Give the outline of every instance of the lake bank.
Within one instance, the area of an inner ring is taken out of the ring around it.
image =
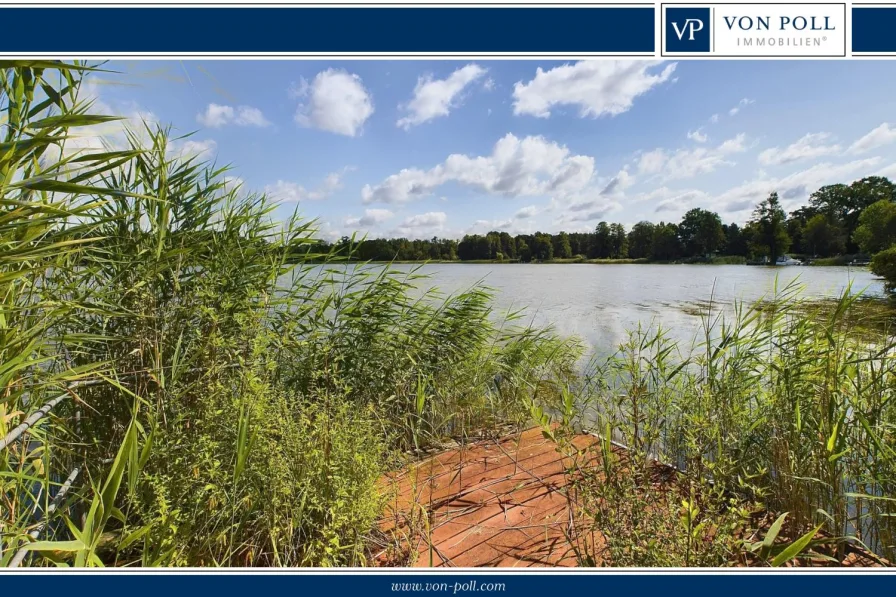
[[[659,261],[644,259],[620,259],[580,258],[558,259],[525,262],[517,260],[484,259],[478,260],[444,260],[436,259],[423,261],[407,260],[401,260],[383,261],[379,260],[365,261],[352,261],[348,263],[368,263],[380,265],[396,264],[407,265],[447,264],[468,265],[557,265],[580,264],[603,265],[746,265],[754,267],[793,267],[767,264],[748,263],[744,258],[736,258],[722,257],[710,260],[676,261]],[[804,264],[803,267],[837,267],[868,268],[868,263],[854,265],[838,258],[827,258],[817,260]]]

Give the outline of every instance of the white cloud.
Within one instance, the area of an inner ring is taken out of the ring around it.
[[[533,205],[522,208],[515,213],[514,218],[517,219],[528,219],[534,217],[537,213],[537,208]]]
[[[680,192],[658,203],[654,209],[655,213],[670,212],[683,214],[693,203],[696,200],[705,196],[705,193],[695,190]]]
[[[278,180],[276,183],[265,186],[265,193],[277,201],[286,202],[298,202],[308,200],[315,200],[322,199],[323,196],[307,190],[304,186],[293,182]]]
[[[396,125],[407,130],[413,126],[418,125],[439,117],[447,116],[452,109],[460,105],[463,91],[472,83],[485,74],[487,70],[475,64],[470,64],[456,70],[445,79],[434,79],[430,76],[420,77],[416,85],[413,98],[406,104],[399,107],[405,110],[408,114],[397,121]]]
[[[714,205],[727,213],[739,213],[752,211],[756,204],[773,191],[778,192],[785,210],[791,210],[804,202],[810,194],[820,187],[829,184],[851,181],[853,176],[866,173],[879,164],[880,158],[875,157],[866,159],[856,160],[844,164],[818,163],[808,168],[777,178],[761,178],[743,183],[724,192],[713,199]]]
[[[351,137],[359,135],[364,124],[374,111],[372,97],[364,86],[361,79],[358,75],[330,68],[317,74],[310,84],[303,78],[298,86],[294,86],[290,93],[292,97],[304,100],[298,105],[295,115],[296,122],[303,127],[314,128]]]
[[[217,143],[213,140],[209,139],[205,140],[193,140],[189,139],[181,143],[173,143],[168,147],[169,154],[174,155],[182,159],[196,158],[200,160],[207,160],[211,158],[217,150]]]
[[[639,193],[631,197],[631,200],[635,202],[647,202],[659,199],[667,198],[678,192],[672,190],[665,186],[656,188],[649,191]]]
[[[273,184],[265,186],[265,193],[277,201],[286,202],[315,201],[326,199],[342,187],[342,175],[353,168],[345,168],[338,172],[332,172],[325,177],[321,184],[314,189],[310,190],[298,183],[280,180]]]
[[[568,148],[537,136],[520,139],[510,133],[496,143],[491,155],[474,157],[453,153],[442,163],[428,170],[409,168],[388,177],[376,186],[366,185],[362,190],[363,202],[404,203],[431,195],[438,186],[452,182],[468,186],[490,194],[512,197],[554,194],[563,195],[583,189],[592,179],[595,170],[593,157],[572,154]]]
[[[896,178],[896,163],[894,163],[882,168],[875,173],[876,176],[881,176],[893,179]]]
[[[442,231],[447,221],[447,215],[443,212],[427,212],[427,213],[415,215],[407,218],[397,227],[396,231],[399,235],[410,238],[418,238],[427,237]]]
[[[605,198],[600,198],[596,199],[577,196],[560,207],[561,214],[553,221],[553,225],[562,227],[565,225],[588,222],[602,219],[619,210],[622,206],[616,201]]]
[[[205,111],[197,115],[196,120],[204,126],[212,128],[218,128],[230,124],[235,124],[239,126],[247,126],[266,127],[272,125],[259,109],[249,106],[237,106],[236,108],[226,105],[219,105],[211,102],[207,107]]]
[[[461,231],[459,236],[470,234],[478,234],[483,235],[493,231],[504,232],[514,235],[534,232],[533,231],[531,219],[516,219],[513,218],[505,220],[496,219],[492,220],[480,219],[475,221],[467,228]]]
[[[771,148],[761,152],[757,158],[760,163],[766,165],[776,165],[785,164],[805,159],[812,159],[827,155],[839,154],[841,150],[840,145],[824,143],[832,136],[828,133],[811,133],[805,135],[794,143],[782,149],[778,147]]]
[[[427,213],[415,215],[408,218],[402,223],[402,226],[415,227],[430,227],[443,225],[447,220],[447,215],[443,212],[427,212]]]
[[[692,131],[687,132],[687,138],[695,141],[699,143],[705,143],[708,139],[707,135],[702,132],[702,127]]]
[[[545,71],[539,67],[534,78],[527,83],[517,82],[514,87],[514,113],[518,115],[532,115],[544,118],[549,117],[553,108],[563,105],[578,107],[580,116],[594,118],[604,115],[617,115],[628,111],[632,106],[634,99],[655,87],[669,80],[676,67],[675,63],[668,64],[662,70],[656,71],[659,61],[625,61],[595,60],[568,64]]]
[[[710,118],[710,123],[714,124],[718,123],[719,119],[719,115],[717,114],[713,114]]]
[[[883,123],[853,143],[848,149],[848,153],[853,154],[863,153],[896,141],[896,127],[892,127],[887,123]]]
[[[237,113],[234,121],[236,125],[245,126],[250,126],[263,127],[270,126],[271,122],[267,121],[260,109],[248,106],[239,106],[237,109]]]
[[[231,106],[210,103],[204,112],[197,115],[196,119],[201,124],[208,127],[217,128],[225,125],[233,119],[234,111]]]
[[[691,149],[680,149],[673,152],[660,148],[644,153],[640,156],[637,166],[641,174],[657,175],[664,180],[670,180],[688,178],[712,172],[721,166],[734,165],[728,158],[733,154],[742,152],[746,150],[745,142],[746,138],[745,134],[741,133],[716,147],[699,147]]]
[[[344,232],[334,228],[329,221],[317,221],[316,226],[315,235],[319,238],[332,242],[339,240],[343,236],[345,236]]]
[[[372,227],[389,220],[395,215],[392,211],[385,209],[366,209],[364,216],[359,218],[351,217],[347,218],[344,223],[346,227],[358,227],[367,228]]]
[[[639,173],[647,174],[657,174],[661,172],[669,159],[668,151],[658,148],[651,151],[643,153],[639,159],[638,164]]]
[[[602,195],[610,195],[616,193],[620,193],[634,184],[635,181],[635,177],[629,173],[627,169],[624,168],[617,173],[603,188],[600,193]]]
[[[729,110],[729,115],[732,116],[736,115],[742,108],[748,105],[755,103],[756,101],[748,98],[744,98],[739,101],[737,105]]]
[[[745,142],[746,138],[745,134],[741,133],[734,137],[723,142],[718,148],[718,152],[724,155],[733,153],[737,153],[745,151]]]

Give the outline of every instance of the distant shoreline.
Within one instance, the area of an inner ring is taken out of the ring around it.
[[[391,261],[375,260],[366,262],[360,261],[354,261],[351,263],[398,264],[404,265],[421,264],[437,264],[480,265],[484,264],[495,265],[532,265],[582,264],[601,265],[692,265],[711,266],[734,265],[746,265],[754,267],[811,267],[816,266],[839,267],[858,267],[867,268],[868,264],[854,265],[847,263],[812,263],[801,266],[789,266],[765,264],[750,264],[743,261],[694,261],[690,262],[676,261],[654,261],[643,259],[566,259],[524,262],[512,260],[496,260],[491,260],[395,260]]]

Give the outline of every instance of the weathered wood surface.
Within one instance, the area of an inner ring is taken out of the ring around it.
[[[478,442],[467,447],[447,451],[412,466],[401,473],[385,480],[391,498],[380,527],[385,532],[406,533],[413,554],[410,558],[414,566],[457,567],[492,566],[520,567],[539,566],[574,566],[576,562],[564,533],[570,518],[564,462],[553,443],[543,438],[540,429],[529,429],[517,435]],[[574,439],[577,445],[584,447],[596,441],[595,437],[584,435]],[[423,511],[431,513],[429,530],[423,520]]]

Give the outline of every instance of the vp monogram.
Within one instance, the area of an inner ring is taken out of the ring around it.
[[[689,41],[695,41],[695,33],[703,29],[704,25],[702,20],[689,18],[685,20],[681,28],[677,22],[672,22],[672,26],[679,40],[683,40],[684,36],[687,32]]]

